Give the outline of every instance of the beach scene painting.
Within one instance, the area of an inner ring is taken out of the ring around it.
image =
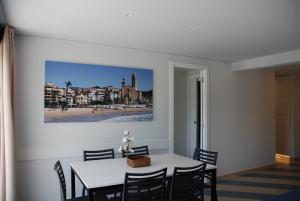
[[[44,97],[44,123],[69,122],[128,122],[153,121],[153,70],[149,69],[136,68],[100,65],[83,64],[53,61],[45,61],[45,68]]]

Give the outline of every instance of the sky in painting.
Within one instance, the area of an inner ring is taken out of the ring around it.
[[[131,75],[135,72],[137,76],[137,84],[138,90],[145,91],[153,89],[153,70],[147,69],[141,69],[124,67],[120,67],[99,65],[82,64],[50,61],[45,61],[45,82],[50,82],[56,85],[61,88],[65,88],[65,81],[71,81],[73,87],[83,87],[81,88],[97,86],[103,87],[108,86],[113,86],[121,89],[121,83],[123,78],[125,78],[126,85],[131,85]]]

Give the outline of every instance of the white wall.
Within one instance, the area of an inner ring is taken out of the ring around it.
[[[185,71],[179,70],[175,70],[174,75],[174,152],[181,155],[186,156],[187,156],[187,72]]]
[[[82,156],[82,149],[106,148],[119,146],[123,130],[128,129],[136,138],[138,144],[149,144],[151,149],[168,149],[168,99],[166,95],[168,92],[168,69],[164,66],[169,62],[167,58],[155,53],[147,54],[141,51],[130,50],[125,51],[122,49],[107,47],[102,48],[96,45],[29,37],[22,37],[18,36],[16,41],[17,45],[17,68],[18,72],[17,77],[17,115],[18,151],[19,159],[41,159],[57,157],[67,157]],[[44,66],[46,60],[66,61],[93,64],[102,64],[152,68],[154,71],[154,120],[150,122],[126,123],[52,123],[44,124],[43,113],[43,100]]]
[[[18,190],[19,201],[48,201],[59,200],[59,190],[56,176],[53,170],[54,163],[58,158],[62,161],[67,179],[68,190],[70,193],[70,177],[69,166],[70,162],[81,160],[82,150],[98,148],[117,147],[124,129],[128,129],[135,135],[138,144],[148,144],[152,152],[167,152],[169,147],[168,127],[169,119],[168,114],[169,70],[169,61],[174,61],[210,66],[210,148],[220,152],[219,163],[219,174],[223,174],[249,168],[266,165],[273,163],[274,153],[274,134],[273,81],[272,72],[250,72],[232,73],[229,64],[154,52],[59,40],[18,35],[16,39],[17,57],[17,90],[16,115],[17,147],[19,171]],[[53,60],[95,64],[119,65],[126,66],[154,68],[154,122],[126,123],[69,123],[43,124],[43,99],[44,65],[45,60]]]
[[[218,151],[219,153],[218,167],[220,167],[219,174],[225,174],[241,170],[268,165],[274,163],[275,147],[275,123],[274,114],[275,110],[274,103],[274,73],[270,71],[254,71],[232,72],[226,66],[222,67],[214,67],[210,69],[210,115],[210,149]]]

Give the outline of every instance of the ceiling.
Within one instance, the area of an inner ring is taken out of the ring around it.
[[[12,26],[16,27],[18,33],[55,38],[87,42],[149,50],[229,62],[239,61],[243,60],[283,52],[300,48],[300,0],[294,0],[62,0],[2,0],[7,20]],[[126,16],[130,13],[134,16]]]

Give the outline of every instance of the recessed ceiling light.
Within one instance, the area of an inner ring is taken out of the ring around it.
[[[135,15],[132,13],[127,13],[126,16],[129,17],[133,17]]]
[[[194,33],[197,29],[196,27],[192,27],[191,29]]]

